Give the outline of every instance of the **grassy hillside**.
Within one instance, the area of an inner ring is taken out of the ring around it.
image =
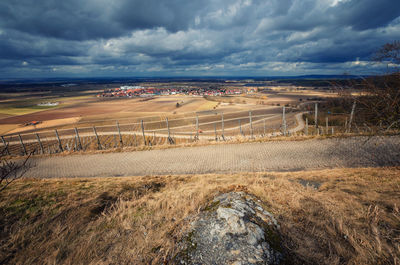
[[[141,177],[70,179],[26,179],[18,181],[0,194],[0,264],[127,264],[161,264],[175,255],[175,243],[180,239],[188,223],[187,217],[194,215],[216,194],[232,190],[243,190],[258,197],[266,208],[275,215],[281,225],[282,245],[289,254],[288,263],[331,264],[395,264],[399,262],[400,250],[400,211],[400,168],[377,169],[342,169],[286,173],[267,173],[249,174]]]

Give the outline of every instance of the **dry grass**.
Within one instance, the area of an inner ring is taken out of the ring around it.
[[[400,168],[370,169],[341,169],[288,173],[176,176],[74,179],[31,179],[21,180],[0,194],[0,263],[20,264],[161,264],[175,255],[175,245],[184,231],[189,217],[197,213],[214,195],[231,190],[244,190],[260,198],[265,207],[277,217],[281,225],[282,243],[288,254],[288,264],[399,264],[400,248],[400,193]],[[320,183],[319,190],[299,183]]]

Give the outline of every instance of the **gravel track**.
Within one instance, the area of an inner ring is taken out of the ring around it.
[[[395,166],[400,165],[400,136],[377,137],[369,138],[363,137],[320,139],[316,139],[301,141],[275,141],[260,143],[230,144],[143,151],[96,154],[60,156],[37,158],[32,158],[35,167],[30,170],[27,176],[48,178],[55,177],[98,177],[121,176],[184,174],[226,173],[273,171],[293,171],[309,169],[332,168],[340,167]]]

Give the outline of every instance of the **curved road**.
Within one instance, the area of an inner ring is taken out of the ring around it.
[[[28,172],[27,177],[97,177],[149,175],[186,174],[222,173],[274,171],[292,171],[310,169],[345,167],[386,166],[400,165],[400,136],[376,137],[371,138],[361,137],[323,139],[325,140],[316,139],[301,141],[273,141],[261,143],[227,144],[145,151],[61,156],[38,158],[32,158],[32,162],[36,165]]]

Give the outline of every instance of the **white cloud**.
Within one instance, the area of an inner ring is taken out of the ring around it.
[[[347,0],[331,0],[330,6],[333,7],[338,5],[339,3],[349,1]]]

